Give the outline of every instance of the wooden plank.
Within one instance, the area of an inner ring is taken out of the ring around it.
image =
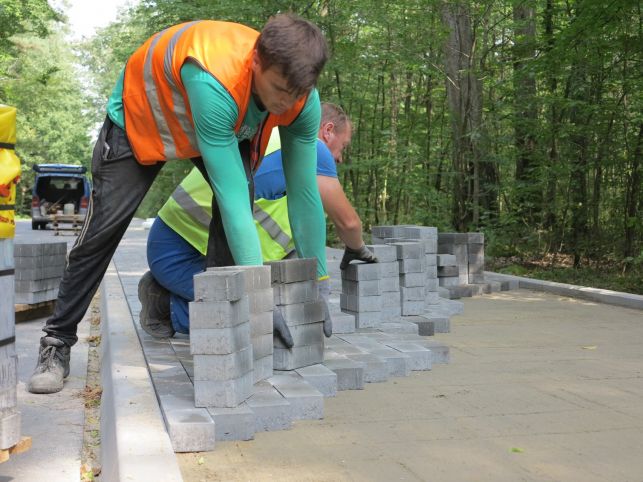
[[[32,447],[32,438],[29,436],[23,436],[17,444],[12,447],[8,449],[0,450],[0,463],[6,462],[10,459],[10,455],[15,455],[26,452],[28,450]]]
[[[50,300],[48,301],[32,304],[18,304],[14,305],[15,309],[15,322],[17,323],[31,320],[42,317],[52,315],[56,300]]]

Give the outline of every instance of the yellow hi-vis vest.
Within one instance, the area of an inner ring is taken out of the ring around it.
[[[206,255],[209,232],[209,226],[212,215],[211,205],[213,193],[210,186],[198,169],[194,168],[175,190],[158,214],[166,224],[195,248],[204,255]],[[282,259],[294,249],[294,244],[288,216],[286,196],[276,200],[259,199],[254,202],[253,215],[259,238],[264,262]]]
[[[16,108],[4,105],[0,105],[0,238],[13,238],[15,234],[15,211],[16,185],[19,179],[21,171],[20,166],[20,162],[14,151],[16,140]]]

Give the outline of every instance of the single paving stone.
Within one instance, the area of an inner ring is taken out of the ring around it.
[[[206,355],[193,355],[194,371],[194,380],[221,381],[239,378],[252,370],[253,354],[251,343],[244,348],[231,354],[219,355],[210,354]]]
[[[384,322],[377,325],[377,329],[383,332],[388,333],[405,333],[418,334],[418,327],[415,323],[404,321],[402,316],[402,320],[398,321]]]
[[[337,375],[332,371],[322,364],[316,364],[295,370],[302,378],[321,393],[325,397],[335,397],[337,392]]]
[[[331,359],[326,359],[323,364],[337,375],[337,390],[360,390],[364,388],[364,376],[365,364],[346,358],[335,358]]]
[[[340,297],[340,306],[342,310],[345,310],[359,312],[372,312],[381,311],[382,304],[381,295],[369,296],[363,296],[349,295],[341,292]]]
[[[423,256],[421,259],[404,259],[398,260],[398,268],[400,274],[411,273],[424,273],[426,270],[426,261]]]
[[[249,317],[250,321],[250,336],[255,337],[268,334],[272,335],[273,331],[273,319],[272,311],[267,312],[251,314]]]
[[[194,328],[190,329],[190,353],[194,355],[206,355],[215,354],[219,355],[230,354],[241,350],[250,344],[250,322],[245,322],[234,327],[226,328],[212,328],[208,329]]]
[[[264,380],[254,385],[252,395],[246,402],[247,406],[251,409],[254,415],[255,424],[254,428],[255,432],[286,430],[291,428],[292,422],[292,408],[289,402],[269,383]]]
[[[382,319],[382,310],[378,311],[366,312],[359,312],[343,309],[342,311],[354,317],[355,325],[357,329],[371,328],[378,325]]]
[[[169,393],[157,394],[172,446],[175,452],[184,452],[207,451],[213,450],[215,446],[215,425],[213,419],[206,409],[194,407],[194,393],[191,383],[173,383]]]
[[[424,248],[422,244],[413,242],[399,242],[391,244],[397,249],[397,260],[410,259],[420,259],[424,257]]]
[[[226,301],[212,302],[189,302],[189,309],[190,329],[202,329],[227,328],[236,326],[249,320],[249,309],[248,296],[244,295],[240,300],[231,302]]]
[[[273,357],[273,366],[275,370],[294,370],[302,367],[322,363],[324,350],[323,344],[316,344],[307,346],[295,346],[289,349],[281,348],[274,348]]]
[[[236,407],[251,396],[253,384],[253,373],[251,371],[240,377],[227,380],[194,380],[195,400],[196,407],[221,407],[232,408]]]
[[[382,292],[382,288],[379,280],[358,281],[354,281],[343,279],[342,282],[342,294],[358,297],[379,296]]]
[[[317,280],[307,280],[303,281],[290,283],[275,283],[273,287],[274,304],[279,305],[283,305],[313,301],[318,300]]]
[[[251,342],[253,351],[253,359],[255,360],[269,356],[273,354],[273,334],[267,334],[251,338]]]
[[[323,394],[308,383],[296,373],[275,375],[268,380],[290,404],[292,409],[292,416],[293,420],[323,419]]]
[[[323,303],[320,301],[313,301],[311,302],[307,302],[281,306],[280,309],[285,320],[288,326],[294,326],[302,324],[314,323],[324,321],[324,312]]]
[[[356,281],[363,281],[381,279],[381,273],[379,263],[354,263],[348,265],[345,270],[342,271],[342,279]]]
[[[231,408],[219,408],[209,407],[208,411],[214,420],[215,426],[215,439],[218,441],[226,441],[249,440],[253,439],[255,426],[254,413],[244,402],[237,407]]]
[[[322,322],[312,323],[303,325],[299,325],[288,327],[292,336],[295,347],[313,345],[318,344],[322,346],[324,341],[323,324]],[[273,346],[279,348],[287,348],[283,342],[279,337],[275,336],[272,341]]]
[[[411,369],[411,357],[408,355],[383,345],[380,347],[372,347],[368,352],[385,360],[388,368],[388,373],[390,377],[398,377],[409,376]]]
[[[416,342],[427,348],[431,350],[432,364],[448,364],[450,357],[449,351],[449,347],[443,343],[432,340],[423,340],[418,342]]]
[[[256,383],[262,380],[264,380],[273,376],[273,354],[254,360],[253,365],[253,383],[257,384]]]
[[[341,334],[344,333],[354,333],[356,329],[355,322],[355,316],[351,314],[340,312],[341,313],[331,312],[332,325],[332,329],[333,333]]]
[[[374,254],[378,258],[378,262],[383,263],[393,262],[397,260],[397,249],[393,246],[382,244],[372,244],[367,246]]]
[[[314,258],[304,258],[302,259],[292,259],[277,261],[272,261],[265,264],[271,266],[271,279],[272,283],[289,283],[316,279],[317,273],[317,260]]]
[[[267,312],[272,312],[274,304],[273,292],[272,288],[253,290],[252,292],[248,293],[250,314],[255,314]]]
[[[382,262],[378,263],[380,270],[382,279],[387,278],[398,277],[399,273],[399,265],[397,260],[390,262]]]
[[[364,364],[364,382],[369,383],[385,382],[388,378],[388,367],[386,361],[382,358],[370,353],[362,353],[358,354],[350,354],[346,355],[348,359],[359,362]]]
[[[388,342],[387,346],[407,355],[410,357],[410,368],[414,371],[418,371],[431,370],[432,364],[432,356],[430,350],[418,344],[411,342]]]
[[[243,272],[239,271],[220,271],[215,268],[211,268],[206,271],[195,275],[194,278],[194,298],[196,302],[231,301],[238,301],[245,293],[245,276]]]

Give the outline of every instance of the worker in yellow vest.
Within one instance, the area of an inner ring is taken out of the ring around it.
[[[154,297],[149,297],[143,289],[139,294],[142,306],[140,322],[143,329],[154,337],[170,337],[176,332],[189,333],[188,302],[194,300],[192,276],[204,270],[208,228],[211,218],[211,203],[212,191],[198,170],[194,169],[181,183],[160,211],[149,232],[147,254],[150,271],[145,276],[157,284]],[[336,162],[342,162],[342,153],[351,140],[352,127],[348,117],[339,106],[322,102],[322,115],[317,144],[317,180],[324,209],[336,226],[339,236],[346,245],[342,268],[355,259],[370,262],[378,261],[365,246],[362,236],[362,225],[359,217],[347,198],[337,176]],[[254,217],[260,241],[264,261],[278,260],[296,254],[289,220],[285,181],[279,139],[276,129],[272,135],[262,164],[254,177],[255,191]],[[274,310],[274,331],[287,346],[292,346],[292,339],[278,309]],[[330,292],[329,281],[324,279],[319,282],[320,292],[326,299]]]
[[[35,393],[52,393],[63,389],[63,380],[69,373],[70,348],[77,340],[77,326],[83,317],[117,247],[137,208],[165,162],[189,159],[200,169],[215,193],[212,204],[213,220],[207,240],[213,248],[205,263],[210,266],[262,264],[260,245],[252,214],[252,172],[261,162],[273,127],[278,127],[281,135],[291,208],[291,220],[295,242],[302,256],[318,258],[318,277],[326,276],[325,243],[325,220],[315,176],[316,154],[316,137],[321,115],[319,97],[315,85],[328,57],[327,44],[319,28],[296,15],[280,14],[270,19],[260,32],[236,23],[205,20],[192,21],[169,27],[151,37],[130,56],[107,103],[107,116],[92,155],[93,194],[85,223],[69,255],[54,311],[43,329],[37,366],[28,384],[28,391]],[[153,294],[153,287],[144,285],[140,288]]]

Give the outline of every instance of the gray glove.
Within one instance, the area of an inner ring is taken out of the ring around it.
[[[323,328],[325,336],[328,338],[332,335],[332,321],[328,305],[330,293],[330,279],[326,279],[318,282],[318,286],[319,300],[323,302],[324,316],[324,324]]]
[[[340,265],[340,269],[344,271],[351,261],[356,260],[363,261],[367,263],[374,263],[378,262],[377,257],[363,244],[360,248],[356,249],[349,248],[347,245]]]
[[[294,344],[292,336],[284,318],[280,308],[276,305],[273,310],[273,334],[278,336],[287,348],[292,348]]]

